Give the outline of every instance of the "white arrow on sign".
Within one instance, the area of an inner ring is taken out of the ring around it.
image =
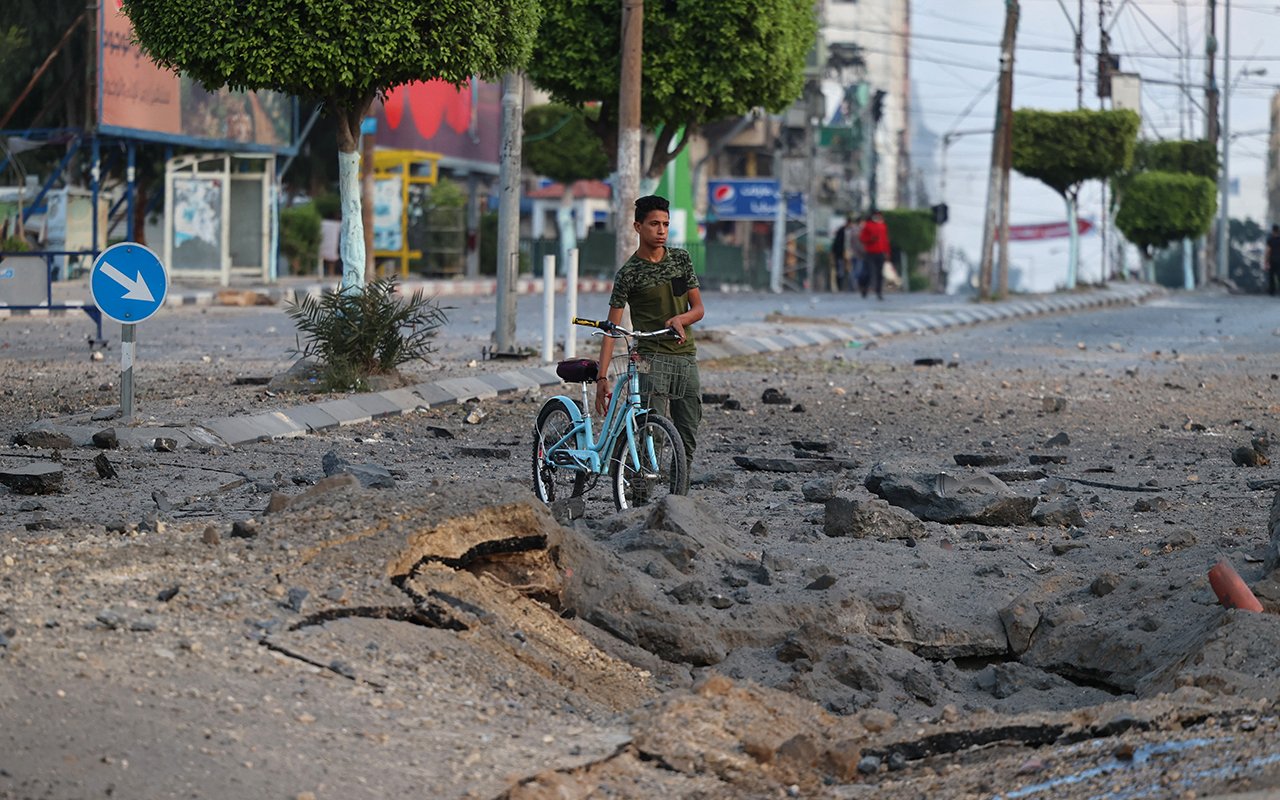
[[[121,299],[128,299],[146,302],[154,302],[154,298],[140,271],[137,274],[136,280],[129,278],[113,265],[104,261],[101,272],[125,288],[126,292]]]

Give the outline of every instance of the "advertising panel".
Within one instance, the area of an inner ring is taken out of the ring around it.
[[[738,178],[708,179],[709,218],[713,220],[738,221],[773,221],[777,214],[779,187],[777,179]],[[787,214],[791,217],[803,217],[805,213],[803,195],[799,193],[788,193],[787,198]]]
[[[392,89],[377,107],[377,145],[381,147],[435,152],[454,162],[451,166],[489,166],[496,172],[501,142],[501,86],[476,79],[459,89],[442,80],[409,83]]]
[[[159,68],[144,54],[134,39],[131,23],[121,9],[121,0],[107,0],[100,4],[100,32],[98,101],[100,131],[177,144],[244,151],[294,152],[296,102],[292,97],[274,92],[234,92],[224,89],[212,93],[190,78]]]

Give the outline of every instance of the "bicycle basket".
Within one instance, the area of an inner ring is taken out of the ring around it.
[[[684,396],[687,387],[688,371],[691,365],[688,360],[678,357],[658,356],[642,358],[638,366],[641,377],[642,394],[653,397],[672,398],[679,398]]]
[[[589,359],[572,359],[558,362],[556,369],[557,376],[568,382],[592,382],[597,378],[598,366],[596,361]]]

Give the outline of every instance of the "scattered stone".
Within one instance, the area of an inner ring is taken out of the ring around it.
[[[824,453],[830,452],[833,446],[831,442],[824,441],[802,440],[794,440],[790,443],[796,450],[800,451]]]
[[[153,442],[153,449],[157,452],[173,452],[177,450],[177,440],[167,437],[156,437]]]
[[[803,404],[797,403],[789,410],[793,413],[805,413],[806,409]]]
[[[771,387],[765,389],[761,398],[763,404],[770,405],[784,405],[792,403],[792,399],[776,388]]]
[[[322,466],[327,478],[343,474],[355,476],[364,488],[393,489],[397,487],[394,478],[389,470],[379,464],[353,464],[340,457],[335,450],[329,450],[322,458]]]
[[[507,448],[475,446],[464,446],[456,448],[455,452],[460,455],[480,458],[484,459],[505,460],[509,460],[512,452]]]
[[[1057,454],[1031,454],[1029,457],[1029,463],[1033,465],[1060,464],[1064,464],[1068,462],[1068,456]]]
[[[820,576],[809,584],[805,586],[806,590],[820,591],[828,589],[835,585],[837,580],[835,576],[828,574]]]
[[[921,358],[916,358],[913,362],[913,366],[922,366],[926,367],[941,366],[945,364],[945,359],[934,357],[923,357]]]
[[[729,393],[717,393],[703,392],[701,397],[703,405],[721,405],[730,399]]]
[[[108,428],[95,432],[92,436],[92,441],[94,445],[100,449],[116,449],[120,446],[117,434],[114,428]]]
[[[1029,596],[1025,593],[1009,605],[1000,610],[999,616],[1009,642],[1010,651],[1016,655],[1020,655],[1029,649],[1032,636],[1040,622],[1040,612]]]
[[[138,524],[137,529],[141,532],[146,532],[163,534],[167,528],[167,523],[154,515],[149,515]]]
[[[1010,457],[1004,455],[992,454],[956,454],[952,457],[958,466],[971,467],[990,467],[1003,465],[1010,462]]]
[[[557,522],[561,524],[567,524],[572,521],[584,517],[586,512],[585,498],[580,496],[559,499],[552,502],[550,509]]]
[[[951,524],[969,522],[986,525],[1015,526],[1028,524],[1037,499],[1017,494],[1003,482],[986,472],[960,477],[934,471],[924,471],[903,466],[881,463],[874,467],[864,482],[865,488],[893,505],[906,509],[920,519]]]
[[[95,620],[104,626],[112,630],[118,630],[126,625],[125,621],[122,615],[109,609],[104,609],[95,615]]]
[[[1044,443],[1045,446],[1050,447],[1068,446],[1071,442],[1069,435],[1064,432],[1059,432]]]
[[[167,514],[173,510],[173,504],[168,498],[166,492],[157,489],[152,491],[152,500],[156,505],[159,512]]]
[[[1058,396],[1042,397],[1042,411],[1046,413],[1058,413],[1066,409],[1068,403],[1065,397]]]
[[[426,431],[436,438],[447,439],[454,439],[455,435],[453,432],[446,428],[438,426],[427,426]]]
[[[734,605],[734,601],[720,594],[712,594],[708,600],[708,602],[714,609],[723,610],[728,609]]]
[[[754,536],[759,537],[767,537],[769,534],[769,527],[763,519],[760,519],[755,522],[750,529],[749,533]]]
[[[156,622],[149,620],[134,620],[129,623],[128,629],[132,632],[154,632],[157,628]]]
[[[168,602],[178,595],[181,589],[180,585],[176,584],[168,588],[162,590],[157,594],[156,599],[162,602]]]
[[[860,538],[877,537],[883,539],[912,539],[924,537],[926,530],[920,520],[907,511],[897,508],[880,498],[865,500],[835,497],[826,502],[823,532],[828,537],[843,537]]]
[[[1262,452],[1251,446],[1242,446],[1234,449],[1231,454],[1232,461],[1235,465],[1245,467],[1256,467],[1269,465],[1269,459],[1266,453]]]
[[[104,479],[112,479],[118,477],[118,473],[114,466],[104,453],[100,453],[94,458],[93,462],[99,478]]]
[[[74,448],[74,443],[70,436],[64,433],[47,430],[33,430],[15,434],[13,441],[15,445],[44,449],[52,449],[58,450]]]
[[[1085,520],[1075,499],[1063,497],[1048,499],[1041,499],[1036,505],[1032,513],[1032,519],[1036,524],[1047,527],[1081,527],[1085,526]]]
[[[1047,477],[1047,473],[1043,469],[1019,468],[1012,468],[1004,470],[995,470],[991,471],[991,475],[996,478],[1007,483],[1025,482],[1042,480]]]
[[[777,660],[783,663],[792,663],[801,659],[812,660],[812,656],[795,633],[790,633],[776,649],[775,654]]]
[[[62,521],[49,517],[44,512],[37,512],[34,519],[24,524],[25,531],[37,531],[58,530],[66,527]]]
[[[1135,501],[1133,508],[1134,512],[1163,512],[1168,510],[1172,504],[1168,499],[1159,495],[1148,497],[1141,498]]]
[[[237,520],[233,522],[230,534],[231,538],[251,539],[257,537],[259,533],[257,524],[253,519],[247,520]]]
[[[477,404],[469,408],[463,420],[465,424],[474,425],[480,424],[487,416],[487,414],[480,405]]]
[[[96,410],[91,416],[91,421],[106,421],[114,419],[118,417],[122,414],[122,409],[118,406],[109,406]]]
[[[1052,545],[1051,550],[1055,556],[1062,556],[1074,550],[1080,549],[1084,549],[1088,546],[1082,543],[1081,542],[1056,542]]]
[[[736,399],[731,398],[726,400],[721,404],[721,408],[725,410],[742,410],[742,406],[740,401]]]
[[[858,763],[857,768],[858,772],[867,775],[875,774],[879,769],[881,762],[880,758],[872,755],[868,755],[861,758]]]
[[[1181,531],[1175,533],[1165,540],[1160,543],[1161,549],[1166,553],[1187,548],[1195,545],[1197,541],[1195,536],[1190,531]]]
[[[1100,597],[1106,596],[1118,588],[1122,580],[1120,576],[1114,573],[1106,572],[1096,578],[1090,585],[1090,590],[1095,596]]]
[[[307,589],[299,587],[293,587],[288,590],[286,598],[282,601],[281,605],[286,608],[296,613],[301,613],[304,604],[310,593]]]
[[[804,499],[809,502],[823,503],[835,497],[837,492],[837,483],[835,479],[830,477],[819,477],[811,480],[803,484],[801,489]]]
[[[771,489],[776,492],[787,492],[792,490],[793,486],[791,482],[785,479],[779,478],[769,485]]]
[[[14,467],[0,467],[0,484],[7,486],[16,493],[26,495],[52,494],[61,491],[64,472],[59,464],[48,462],[34,462]]]

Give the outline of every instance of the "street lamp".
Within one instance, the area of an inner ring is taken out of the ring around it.
[[[1237,82],[1244,76],[1261,76],[1266,74],[1266,69],[1261,67],[1251,69],[1246,66],[1241,68],[1225,87],[1223,102],[1222,137],[1221,202],[1218,241],[1219,248],[1218,265],[1218,278],[1223,279],[1229,277],[1229,197],[1230,193],[1229,156],[1231,141],[1229,111],[1231,94]],[[1229,65],[1230,51],[1230,19],[1228,2],[1226,9],[1226,36],[1224,42],[1224,60]]]

